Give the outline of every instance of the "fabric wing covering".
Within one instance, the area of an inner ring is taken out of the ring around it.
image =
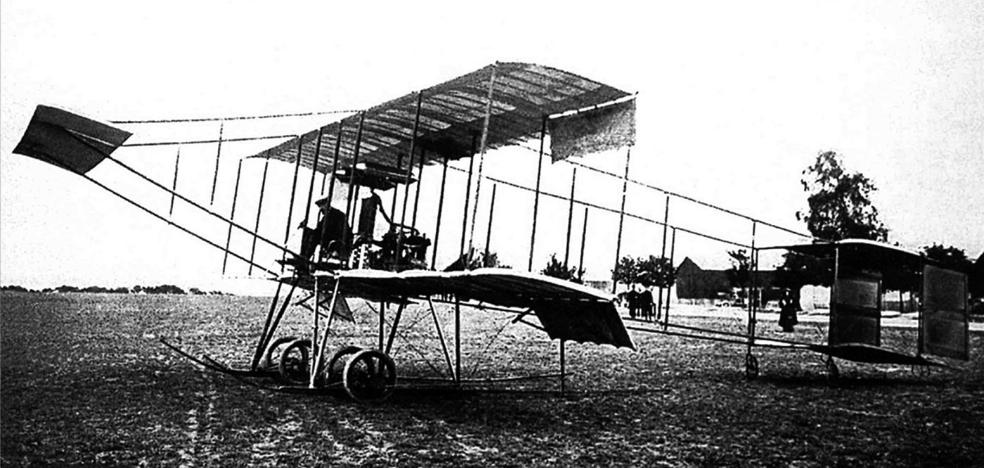
[[[600,291],[546,276],[506,269],[478,269],[473,271],[439,272],[418,270],[399,273],[375,270],[352,270],[323,274],[327,279],[338,278],[340,295],[398,302],[406,298],[419,298],[437,295],[453,295],[463,301],[471,300],[499,306],[519,308],[532,308],[550,338],[635,348],[615,308],[612,297]],[[334,287],[331,283],[324,288]]]
[[[86,173],[97,165],[126,141],[130,137],[131,133],[91,119],[57,108],[38,105],[21,140],[12,152],[41,160],[81,175]]]
[[[292,139],[250,157],[275,159],[292,163],[296,161],[300,139],[301,166],[313,168],[316,150],[318,154],[317,172],[329,172],[337,144],[340,168],[354,160],[357,140],[359,161],[395,168],[405,167],[415,126],[419,96],[420,112],[414,158],[423,150],[426,164],[440,163],[446,157],[451,160],[469,156],[477,150],[482,133],[489,101],[489,83],[492,82],[492,101],[487,148],[492,149],[516,144],[541,134],[546,116],[597,106],[631,96],[627,92],[557,69],[530,63],[496,63],[438,85],[406,95],[366,110],[363,116],[355,114]],[[362,133],[357,132],[362,120]],[[321,132],[321,144],[317,144]]]
[[[635,98],[629,100],[554,118],[549,119],[549,130],[551,146],[551,157],[554,162],[572,157],[578,157],[597,152],[612,150],[625,146],[635,145]]]

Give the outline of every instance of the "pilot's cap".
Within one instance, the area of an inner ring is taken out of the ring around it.
[[[330,201],[328,196],[322,198],[315,201],[315,203],[317,206],[322,208],[328,205],[329,201]]]

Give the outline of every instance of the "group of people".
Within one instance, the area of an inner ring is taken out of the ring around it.
[[[661,316],[661,311],[654,303],[652,292],[646,288],[638,290],[638,285],[636,289],[630,289],[624,296],[628,306],[630,318],[634,319],[649,320],[660,320]]]

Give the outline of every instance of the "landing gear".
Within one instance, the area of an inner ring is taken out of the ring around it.
[[[260,368],[278,370],[279,365],[277,360],[282,352],[281,348],[285,345],[297,340],[299,338],[292,336],[287,337],[281,337],[270,343],[266,350],[260,363]]]
[[[825,362],[825,364],[827,375],[827,381],[836,381],[839,377],[839,370],[832,356],[828,356]]]
[[[357,401],[364,402],[376,402],[384,400],[392,393],[396,383],[396,367],[394,362],[388,355],[376,350],[364,350],[355,354],[346,364],[342,375],[344,388],[350,397]]]
[[[757,378],[759,374],[759,367],[757,359],[751,352],[748,352],[745,357],[745,376],[747,380],[753,380]]]
[[[343,373],[350,357],[362,351],[362,348],[355,346],[346,346],[336,352],[329,361],[325,370],[326,376],[326,381],[328,385],[342,383],[343,379]]]
[[[291,342],[281,353],[278,365],[279,377],[288,383],[298,385],[303,385],[308,383],[309,373],[309,361],[311,354],[311,339],[298,339]]]

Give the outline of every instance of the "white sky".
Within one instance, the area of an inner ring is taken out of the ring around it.
[[[160,283],[236,289],[220,279],[221,255],[71,174],[11,152],[37,104],[56,105],[105,120],[251,114],[363,108],[445,80],[499,60],[534,62],[567,70],[639,94],[638,143],[633,152],[633,176],[802,231],[793,213],[806,207],[799,174],[822,149],[843,153],[847,167],[869,176],[880,190],[873,196],[894,241],[912,249],[935,242],[961,247],[975,259],[984,249],[984,11],[983,2],[686,2],[645,5],[641,2],[485,2],[471,7],[459,2],[41,2],[5,1],[0,10],[0,282],[36,288],[63,284],[121,286]],[[496,232],[493,245],[513,266],[526,267],[529,201],[500,187],[495,221],[519,220]],[[613,258],[614,221],[592,212],[586,265],[591,277],[603,277]],[[707,229],[721,236],[749,241],[751,226],[671,202],[671,222]],[[117,155],[167,183],[172,177],[174,148],[147,151],[123,150]],[[566,205],[547,205],[537,254],[563,253]],[[490,154],[490,171],[532,184],[535,154]],[[217,123],[177,128],[131,127],[136,142],[164,138],[215,138]],[[307,131],[325,120],[227,125],[225,136]],[[218,212],[226,212],[236,158],[271,144],[225,146]],[[661,230],[628,224],[623,253],[658,253]],[[689,254],[708,267],[723,267],[723,249],[680,238],[676,261]],[[617,207],[619,185],[579,175],[579,195]],[[661,218],[662,197],[634,190],[629,210]],[[184,147],[181,164],[198,164],[210,175],[215,147]],[[549,187],[559,194],[569,191],[569,166],[551,167]],[[256,194],[242,196],[237,221],[252,224]],[[588,158],[587,163],[619,170],[623,153]],[[458,232],[442,232],[442,252],[456,249]],[[270,221],[269,237],[282,239],[283,221]],[[243,177],[259,178],[260,163],[248,163]],[[436,202],[436,183],[421,198],[426,207]],[[200,200],[210,189],[189,178]],[[276,168],[271,177],[289,178],[290,168]],[[271,200],[263,216],[281,218]],[[581,208],[576,208],[574,232],[579,239]],[[93,174],[113,180],[109,169],[100,168]],[[166,197],[147,201],[166,208]],[[759,246],[771,239],[760,230]]]

